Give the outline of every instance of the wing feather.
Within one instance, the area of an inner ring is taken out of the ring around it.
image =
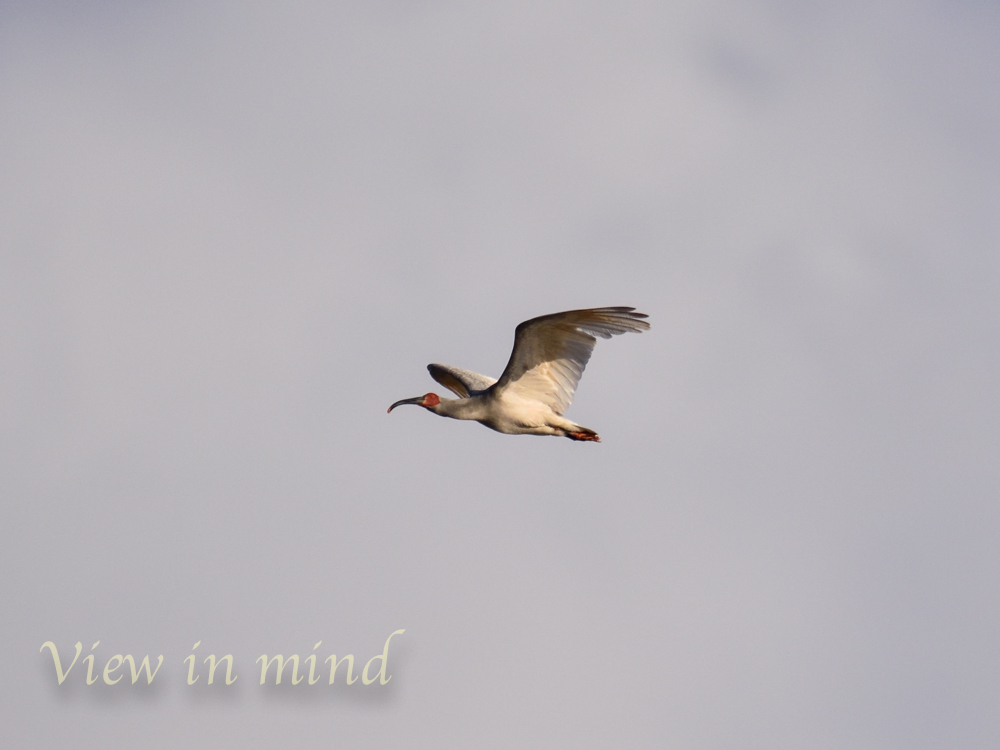
[[[636,312],[633,307],[607,307],[570,311],[543,316],[526,321],[517,326],[513,350],[509,362],[493,390],[507,390],[521,397],[544,402],[557,414],[562,415],[572,402],[575,390],[593,351],[597,337],[608,339],[615,335],[633,332],[639,333],[650,328],[645,314]]]
[[[461,398],[466,398],[486,390],[498,381],[487,376],[451,366],[436,364],[430,364],[426,367],[433,379],[450,390]]]

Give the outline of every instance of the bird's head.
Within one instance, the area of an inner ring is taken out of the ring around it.
[[[423,396],[400,400],[391,405],[387,411],[388,414],[395,408],[401,405],[410,404],[422,406],[431,410],[442,402],[436,393],[428,393]]]

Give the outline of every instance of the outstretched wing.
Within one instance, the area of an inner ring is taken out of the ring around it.
[[[427,368],[432,377],[439,383],[453,392],[461,398],[468,398],[475,393],[484,391],[498,381],[493,378],[455,367],[437,364],[429,364]]]
[[[570,311],[538,317],[522,323],[516,327],[514,347],[509,361],[494,390],[508,390],[524,398],[540,401],[546,404],[557,414],[561,415],[572,402],[574,393],[596,343],[596,337],[607,338],[629,332],[639,333],[650,328],[645,315],[634,311],[633,307],[607,307]]]

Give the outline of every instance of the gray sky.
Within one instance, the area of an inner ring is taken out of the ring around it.
[[[1000,347],[1000,10],[995,3],[358,3],[107,3],[5,3],[0,10],[0,583],[0,713],[5,739],[55,748],[82,739],[153,747],[354,743],[402,747],[995,748],[1000,742],[1000,471]],[[652,331],[599,343],[568,417],[601,433],[601,445],[498,434],[410,409],[384,414],[390,402],[436,389],[423,366],[438,361],[499,376],[518,321],[563,309],[624,304],[651,314]],[[363,664],[400,628],[391,648],[388,686],[257,686],[259,654],[353,653]],[[41,643],[53,639],[64,655],[98,640],[96,673],[113,653],[165,655],[153,690],[85,684],[80,662],[61,687]],[[233,653],[238,683],[186,686],[184,659],[200,639],[199,655]]]

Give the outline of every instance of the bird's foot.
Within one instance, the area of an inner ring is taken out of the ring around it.
[[[566,436],[573,440],[586,441],[600,442],[600,438],[596,433],[590,432],[568,432]]]

